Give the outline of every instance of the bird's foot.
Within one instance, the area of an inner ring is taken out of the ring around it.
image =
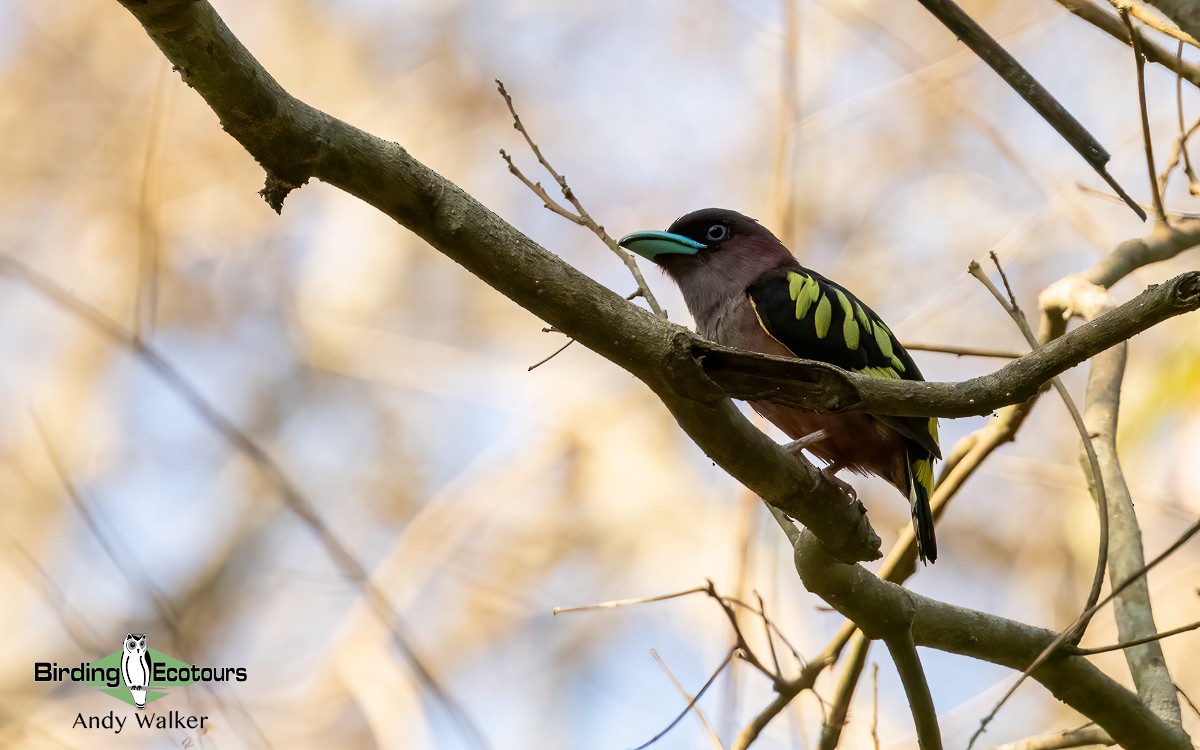
[[[784,445],[783,449],[787,452],[793,455],[797,455],[801,451],[828,438],[829,434],[827,430],[821,429],[801,438]]]
[[[844,467],[834,465],[830,465],[825,467],[821,470],[821,474],[827,481],[836,486],[848,496],[851,504],[858,502],[856,490],[848,483],[837,476],[837,471]]]

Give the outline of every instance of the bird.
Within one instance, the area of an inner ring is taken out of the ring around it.
[[[146,634],[127,634],[122,645],[121,672],[124,683],[130,691],[135,707],[139,710],[145,710],[148,686],[150,685],[152,673],[152,663],[148,653],[147,638]]]
[[[671,224],[666,231],[638,231],[620,238],[618,245],[655,263],[677,284],[701,336],[718,344],[765,354],[822,361],[864,376],[893,379],[924,380],[917,365],[882,319],[847,288],[802,265],[772,232],[755,220],[731,209],[707,208],[688,213]],[[933,462],[941,458],[937,418],[888,416],[865,413],[818,414],[767,401],[749,401],[751,407],[794,441],[784,447],[795,455],[804,449],[825,463],[824,475],[856,497],[852,488],[835,476],[840,469],[882,477],[908,498],[921,562],[936,562],[937,548],[930,499],[933,489]]]

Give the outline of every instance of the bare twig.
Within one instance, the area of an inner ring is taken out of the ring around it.
[[[672,730],[695,705],[738,652],[738,648],[734,647],[730,650],[717,668],[680,714],[665,728],[649,740],[636,748],[636,750],[643,750],[656,742]]]
[[[761,597],[754,591],[760,602],[760,606],[756,607],[750,604],[732,597],[721,597],[724,601],[731,605],[743,608],[760,617],[768,631],[773,634],[775,638],[785,645],[798,663],[803,667],[806,662],[799,652],[775,623],[766,616],[765,609],[761,605]],[[771,649],[774,658],[774,646],[772,642]]]
[[[794,124],[800,120],[799,89],[799,26],[800,0],[783,0],[783,36],[780,59],[780,80],[773,138],[771,179],[772,225],[779,228],[778,235],[786,245],[794,250],[798,248],[797,218],[795,214],[795,161],[796,141]]]
[[[146,139],[138,197],[138,277],[135,294],[135,306],[133,318],[133,333],[136,338],[152,335],[155,327],[158,298],[158,274],[160,234],[156,213],[157,207],[151,208],[151,201],[154,196],[158,145],[163,124],[163,99],[167,96],[168,66],[164,65],[160,67],[151,108],[149,128]]]
[[[984,427],[960,440],[948,454],[931,501],[931,506],[935,519],[940,518],[969,478],[999,446],[1014,439],[1036,401],[1036,397],[1024,403],[1003,408]],[[878,574],[881,579],[901,584],[916,572],[916,540],[912,527],[907,525],[881,566]],[[746,747],[769,722],[798,694],[811,686],[798,679],[786,684],[777,697],[750,722],[739,737],[738,749]],[[816,672],[838,660],[846,647],[856,635],[857,629],[853,622],[846,622],[810,667]],[[846,685],[851,698],[861,672],[846,669],[838,684]],[[783,525],[779,514],[775,513],[776,519],[788,534],[795,532],[792,524]],[[842,703],[848,705],[849,697],[843,700],[837,695],[831,713]],[[824,724],[830,723],[827,715]]]
[[[1083,728],[1030,737],[1017,741],[997,746],[991,750],[1065,750],[1069,748],[1085,747],[1098,745],[1105,746],[1110,746],[1115,744],[1111,737],[1101,728],[1094,726],[1088,726]]]
[[[1128,641],[1107,646],[1090,648],[1073,648],[1069,651],[1076,655],[1091,655],[1121,650],[1156,641],[1176,635],[1200,629],[1200,620],[1190,624],[1148,636]]]
[[[606,609],[639,604],[663,601],[699,593],[708,593],[708,586],[699,586],[693,588],[673,593],[641,598],[614,600],[597,604],[563,608],[554,608],[551,613],[556,616],[560,614],[580,612],[601,609]]]
[[[1146,220],[1146,214],[1108,172],[1105,166],[1111,157],[1094,137],[1014,58],[952,0],[919,0],[927,9],[997,73],[1049,124],[1064,138],[1113,189],[1140,218]]]
[[[1156,222],[1164,225],[1168,223],[1155,167],[1146,98],[1144,69],[1145,63],[1143,53],[1141,36],[1130,17],[1128,6],[1122,6],[1120,15],[1129,33],[1136,63],[1137,83],[1143,138],[1143,145],[1148,171]]]
[[[759,609],[764,627],[764,634],[767,640],[775,673],[782,674],[782,671],[776,650],[772,630],[772,624],[765,611],[765,605],[762,597],[756,589],[754,594],[758,603]]]
[[[1159,193],[1165,195],[1170,176],[1175,168],[1182,161],[1184,172],[1189,181],[1189,192],[1193,195],[1200,193],[1200,185],[1191,163],[1190,156],[1187,146],[1187,141],[1200,127],[1200,118],[1190,128],[1186,126],[1184,110],[1183,91],[1183,79],[1182,75],[1176,75],[1176,111],[1179,131],[1179,135],[1175,140],[1172,153],[1159,179]],[[1182,65],[1183,42],[1179,42],[1177,53],[1177,58]]]
[[[1193,713],[1200,719],[1200,708],[1196,704],[1178,684],[1174,684],[1177,691],[1184,699]]]
[[[509,171],[541,199],[547,209],[593,232],[627,267],[638,286],[638,295],[644,298],[653,313],[664,318],[665,313],[650,290],[633,257],[619,246],[616,242],[589,214],[568,184],[565,178],[552,167],[521,121],[514,104],[502,81],[496,79],[498,91],[504,100],[513,119],[514,127],[522,136],[542,167],[551,175],[574,210],[570,211],[551,198],[540,184],[527,178],[503,149],[499,152],[508,165]]]
[[[550,355],[531,365],[527,369],[527,371],[531,371],[548,362],[562,352],[576,341],[573,337]]]
[[[1097,611],[1117,596],[1124,590],[1147,574],[1150,570],[1192,538],[1200,529],[1200,520],[1186,530],[1176,541],[1130,578],[1115,586],[1107,596],[1082,613],[1073,625],[1055,637],[1029,665],[1001,699],[991,713],[981,721],[981,725],[972,737],[971,744],[984,731],[999,709],[1024,681],[1028,677],[1039,667],[1046,663],[1063,645],[1079,637],[1076,629],[1080,623],[1087,623]]]
[[[783,681],[783,677],[769,668],[757,657],[749,646],[741,629],[736,613],[727,599],[718,594],[712,581],[708,579],[706,592],[712,599],[718,603],[730,623],[735,639],[735,649],[742,659],[754,667],[771,680],[773,685],[778,685]]]
[[[835,750],[840,743],[842,731],[846,723],[851,701],[870,648],[870,641],[858,630],[849,643],[849,650],[831,702],[832,704],[823,724],[818,745],[819,750]]]
[[[652,649],[651,655],[667,676],[672,683],[689,704],[702,729],[709,738],[715,750],[722,750],[723,746],[715,731],[701,709],[695,704],[697,697],[690,695],[672,672],[656,650]]]
[[[1186,43],[1196,47],[1200,47],[1196,39],[1173,23],[1159,16],[1134,0],[1109,0],[1110,4],[1121,14],[1131,15],[1143,23],[1157,31],[1178,40],[1181,45]]]
[[[1020,352],[1005,350],[943,344],[931,344],[906,342],[902,345],[909,351],[921,351],[942,353],[960,356],[969,356],[986,358],[1015,359],[1024,355]]]
[[[880,750],[880,740],[878,730],[878,721],[879,717],[878,708],[878,677],[879,667],[878,663],[874,663],[872,671],[872,716],[870,730],[874,750]]]
[[[1099,455],[1111,522],[1109,574],[1115,588],[1120,589],[1114,613],[1121,642],[1135,641],[1157,633],[1148,585],[1140,573],[1146,566],[1138,521],[1132,498],[1119,461],[1116,439],[1121,382],[1125,368],[1126,343],[1095,356],[1088,379],[1085,415],[1093,445]],[[1073,315],[1092,321],[1114,306],[1108,288],[1138,267],[1171,257],[1199,243],[1198,222],[1189,218],[1172,227],[1158,222],[1148,236],[1123,242],[1092,268],[1083,273],[1067,276],[1044,290],[1039,299],[1045,327],[1060,333]],[[1124,655],[1143,703],[1165,721],[1179,727],[1183,717],[1160,645],[1153,640],[1124,650]]]
[[[1128,32],[1118,16],[1088,0],[1056,0],[1067,10],[1123,43],[1132,44]],[[1200,86],[1200,66],[1183,61],[1180,57],[1154,42],[1143,40],[1144,55],[1148,61],[1161,65],[1175,72],[1194,86]]]
[[[1099,598],[1108,562],[1109,532],[1109,514],[1107,496],[1099,463],[1088,429],[1080,412],[1060,378],[1055,377],[1051,381],[1069,411],[1078,431],[1091,468],[1091,482],[1097,501],[1100,531],[1099,535],[1097,559],[1092,585],[1082,614],[1064,633],[1072,633],[1071,637],[1078,637],[1090,620],[1092,607]],[[1008,293],[1008,300],[1004,297],[982,270],[978,263],[972,261],[968,271],[980,280],[1017,324],[1030,346],[1036,349],[1039,344],[1019,306],[996,255],[992,253],[991,257],[999,272]],[[1053,652],[1048,646],[1047,651],[1030,665],[991,710],[971,737],[968,748],[972,747],[991,721],[1028,675]]]
[[[752,492],[740,487],[738,522],[739,532],[736,536],[737,544],[732,598],[744,599],[748,586],[748,578],[754,544],[756,526],[761,500]],[[739,674],[739,661],[735,660],[730,666],[725,679],[724,701],[721,709],[720,726],[722,737],[732,734],[741,695]],[[740,635],[740,620],[737,616],[738,611],[725,602],[721,605],[728,608],[727,614]],[[782,679],[781,671],[775,659],[773,673],[775,681]],[[768,640],[771,645],[771,655],[775,656],[769,625],[767,629]]]
[[[1107,565],[1109,540],[1109,518],[1107,498],[1099,464],[1089,431],[1080,411],[1059,377],[1054,377],[1051,382],[1066,406],[1078,431],[1092,471],[1092,483],[1095,489],[1100,527],[1097,560],[1092,584],[1084,609],[1089,609],[1099,598]],[[976,262],[972,261],[968,271],[983,283],[1014,320],[1031,347],[1035,349],[1040,345],[1033,333],[1024,314],[1018,306],[1012,289],[995,253],[991,253],[991,257],[1002,279],[1008,294],[1007,302]],[[1081,633],[1087,624],[1087,619],[1079,623]]]
[[[1151,570],[1181,547],[1200,531],[1200,521],[1197,521],[1183,532],[1175,541],[1139,570],[1135,571],[1127,580],[1115,585],[1108,595],[1094,605],[1089,614],[1091,614],[1111,601],[1127,588],[1143,577]]]

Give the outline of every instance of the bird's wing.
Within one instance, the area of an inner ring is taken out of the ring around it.
[[[874,377],[916,380],[924,379],[914,361],[877,314],[842,286],[806,269],[800,268],[766,275],[747,288],[747,296],[763,329],[798,357],[826,362],[853,372]],[[937,420],[933,418],[878,416],[885,422],[936,457],[941,457],[937,433]]]

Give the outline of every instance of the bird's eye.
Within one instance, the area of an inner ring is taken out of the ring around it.
[[[724,225],[717,224],[709,227],[705,235],[707,240],[714,242],[718,242],[723,240],[728,236],[729,232],[728,228]]]

